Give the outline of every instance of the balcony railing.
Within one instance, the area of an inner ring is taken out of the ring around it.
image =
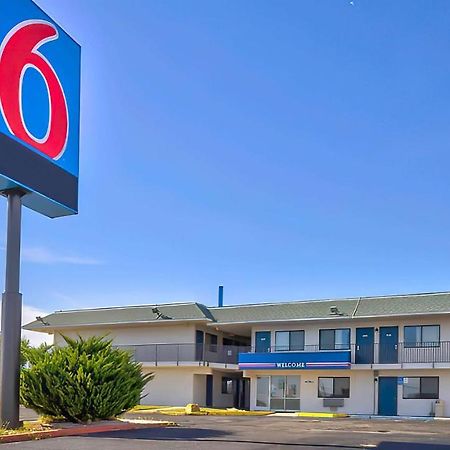
[[[202,365],[210,363],[233,364],[238,364],[238,356],[240,352],[248,352],[251,347],[241,346],[213,345],[202,344],[181,343],[179,344],[154,344],[132,345],[119,345],[115,347],[131,352],[135,361],[146,363],[153,363],[156,365],[165,363],[178,364],[193,362]]]
[[[264,353],[283,352],[306,353],[346,351],[351,352],[351,364],[399,364],[430,363],[450,363],[450,341],[441,341],[439,342],[405,343],[405,342],[386,344],[377,343],[368,345],[361,345],[351,344],[350,346],[343,344],[337,344],[332,348],[322,348],[318,345],[308,345],[295,347],[277,346],[267,348],[265,352],[256,352],[254,346],[248,351],[252,353]]]

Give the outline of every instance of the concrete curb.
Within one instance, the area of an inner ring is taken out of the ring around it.
[[[299,417],[314,418],[345,418],[349,417],[349,414],[345,413],[337,413],[317,412],[299,412],[294,414]]]
[[[68,428],[62,428],[50,430],[38,431],[32,431],[28,433],[12,434],[0,436],[0,444],[52,438],[59,437],[74,436],[108,432],[133,430],[137,429],[154,428],[173,426],[174,424],[170,422],[140,423],[126,422],[122,423],[118,422],[114,422],[113,424],[105,424],[95,425],[95,424],[75,426]]]

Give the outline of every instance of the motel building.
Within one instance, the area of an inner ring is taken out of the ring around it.
[[[52,334],[56,345],[62,344],[61,334],[70,337],[100,335],[108,335],[117,347],[130,351],[136,360],[142,363],[144,372],[154,372],[154,378],[147,386],[142,404],[175,406],[196,403],[202,406],[247,408],[253,410],[324,412],[341,412],[351,414],[393,416],[450,416],[450,293],[428,293],[423,294],[291,302],[209,307],[195,302],[64,311],[59,311],[26,325],[24,329]]]

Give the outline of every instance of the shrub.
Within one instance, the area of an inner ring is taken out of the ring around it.
[[[31,347],[28,339],[22,338],[21,342],[20,357],[20,367],[23,368],[26,366],[27,362],[27,356],[29,351]]]
[[[153,374],[142,375],[141,364],[132,361],[130,353],[112,347],[112,341],[99,337],[71,339],[63,336],[67,345],[62,347],[48,346],[26,349],[27,366],[21,370],[21,402],[24,406],[29,407],[41,414],[57,417],[62,417],[73,422],[86,422],[98,419],[110,419],[132,408],[138,404],[145,386],[153,377]]]

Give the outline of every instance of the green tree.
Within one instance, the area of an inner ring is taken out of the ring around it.
[[[21,372],[21,402],[24,406],[29,407],[42,414],[57,417],[63,417],[72,422],[86,422],[95,420],[112,418],[130,409],[139,403],[145,385],[153,378],[153,374],[143,374],[141,364],[134,362],[130,353],[113,347],[112,341],[99,337],[71,339],[63,336],[66,345],[61,347],[53,346],[43,346],[36,348],[26,347],[26,357],[27,363]]]

